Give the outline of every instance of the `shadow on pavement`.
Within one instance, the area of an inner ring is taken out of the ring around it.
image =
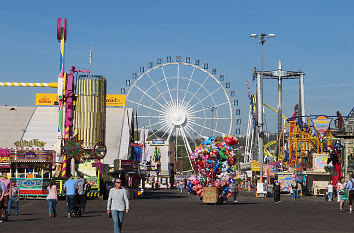
[[[106,213],[106,211],[105,211],[99,210],[101,211],[85,211],[84,215],[85,214],[98,213]]]
[[[31,221],[42,220],[41,218],[31,218],[29,219],[9,219],[8,222],[27,222]]]
[[[253,202],[241,202],[239,201],[238,203],[228,202],[224,202],[223,205],[237,205],[235,206],[240,205],[250,205],[259,204],[261,203]]]
[[[174,192],[162,192],[156,191],[154,192],[145,192],[143,198],[144,199],[175,199],[186,198],[186,196],[179,194],[178,194]]]

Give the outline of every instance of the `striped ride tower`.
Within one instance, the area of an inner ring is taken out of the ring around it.
[[[67,156],[65,155],[63,155],[63,159],[61,169],[61,175],[62,177],[66,177],[67,176],[66,172],[67,168],[66,170],[67,166]]]

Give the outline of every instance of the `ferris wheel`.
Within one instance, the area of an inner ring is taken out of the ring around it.
[[[147,67],[140,67],[140,74],[134,73],[130,79],[126,80],[126,88],[121,89],[122,94],[126,94],[126,106],[137,110],[139,128],[144,128],[149,130],[148,140],[152,138],[159,138],[170,141],[172,136],[176,139],[181,138],[187,152],[191,153],[193,149],[197,146],[196,141],[199,138],[204,138],[210,136],[221,136],[227,134],[239,134],[241,129],[237,128],[241,123],[240,114],[240,109],[237,108],[238,101],[235,97],[235,91],[231,89],[231,84],[224,81],[224,75],[217,75],[216,69],[209,70],[208,63],[201,64],[199,59],[193,61],[188,57],[183,60],[178,55],[174,61],[170,56],[164,62],[160,57],[155,65],[150,61]]]

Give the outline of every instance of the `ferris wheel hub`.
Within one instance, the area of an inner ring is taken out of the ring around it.
[[[173,109],[169,112],[168,117],[169,121],[174,125],[181,125],[186,122],[187,116],[187,115],[183,109],[176,108],[174,109]]]

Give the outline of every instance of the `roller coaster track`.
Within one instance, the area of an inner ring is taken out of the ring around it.
[[[265,144],[264,147],[264,154],[265,154],[270,157],[273,157],[275,159],[273,154],[270,153],[267,148],[277,143],[277,140],[272,140],[274,141],[271,141]]]
[[[267,107],[277,113],[278,113],[278,110],[275,109],[271,106],[267,104],[263,103],[263,105]],[[282,114],[283,119],[287,120],[288,118]]]

